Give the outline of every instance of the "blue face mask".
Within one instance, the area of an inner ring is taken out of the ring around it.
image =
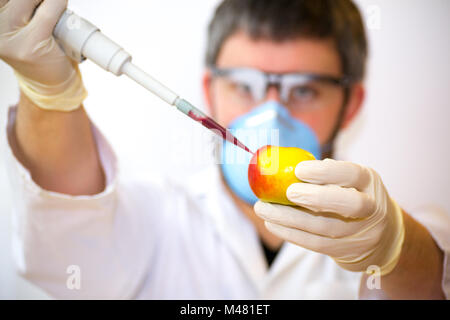
[[[273,101],[269,101],[233,121],[229,127],[232,133],[251,150],[254,152],[261,147],[265,145],[276,145],[284,147],[295,147],[307,150],[313,154],[317,159],[321,159],[321,151],[318,139],[312,130],[304,123],[291,117],[287,109],[277,102]],[[242,200],[252,205],[258,200],[250,188],[248,181],[248,168],[252,155],[240,148],[228,142],[223,142],[222,150],[221,169],[226,182],[234,193]]]

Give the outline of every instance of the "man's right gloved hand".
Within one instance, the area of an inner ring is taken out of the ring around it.
[[[55,26],[67,5],[67,0],[0,0],[0,58],[13,68],[22,91],[34,104],[44,109],[60,111],[71,111],[78,108],[86,97],[87,93],[84,87],[77,63],[68,58],[57,44],[52,34]]]

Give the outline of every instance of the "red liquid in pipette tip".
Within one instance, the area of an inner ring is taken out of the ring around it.
[[[255,154],[242,143],[228,131],[224,128],[221,126],[211,118],[203,116],[200,116],[192,111],[189,111],[188,116],[196,121],[201,123],[204,126],[209,129],[218,130],[214,132],[219,135],[224,139],[230,142],[248,152],[252,154]]]

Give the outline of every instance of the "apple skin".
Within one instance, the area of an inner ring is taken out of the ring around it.
[[[295,168],[298,163],[307,160],[315,160],[315,157],[309,152],[300,148],[271,146],[269,145],[258,149],[251,159],[248,170],[248,178],[250,186],[255,195],[261,200],[265,202],[269,202],[287,205],[295,205],[286,198],[286,190],[291,184],[301,182],[295,175]]]

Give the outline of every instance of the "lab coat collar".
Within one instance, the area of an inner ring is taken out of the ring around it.
[[[269,270],[260,242],[256,229],[243,213],[239,210],[227,192],[220,177],[220,169],[216,166],[211,166],[192,177],[189,189],[199,201],[204,201],[205,205],[205,213],[211,217],[214,225],[220,236],[226,243],[251,281],[260,293],[269,286],[271,281],[275,279],[278,275],[294,267],[295,263],[299,261],[306,252],[306,250],[295,245],[285,242],[282,246],[273,263]]]

